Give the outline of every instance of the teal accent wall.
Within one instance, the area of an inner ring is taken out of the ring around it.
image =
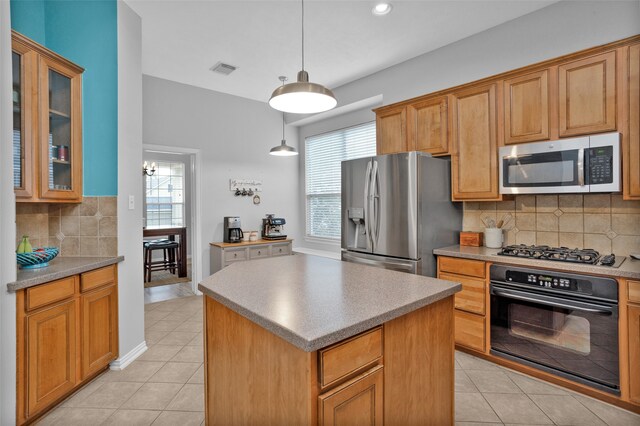
[[[17,31],[27,36],[33,40],[43,45],[46,45],[45,32],[44,0],[11,0],[10,5],[10,9],[11,27]]]
[[[39,42],[43,40],[46,47],[84,68],[83,81],[83,190],[84,196],[117,196],[117,143],[118,131],[117,108],[117,0],[11,0],[12,28]],[[38,12],[41,4],[43,21],[38,25],[30,20],[34,11]]]

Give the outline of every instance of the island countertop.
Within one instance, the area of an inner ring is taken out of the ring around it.
[[[227,267],[204,280],[198,287],[203,293],[306,352],[311,352],[332,344],[450,296],[461,290],[461,284],[427,277],[392,271],[310,255],[299,254],[290,256],[239,262]]]

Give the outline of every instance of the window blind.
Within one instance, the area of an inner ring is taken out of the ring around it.
[[[359,125],[323,134],[306,138],[305,144],[306,206],[306,234],[313,237],[333,239],[339,239],[341,232],[341,161],[376,155],[376,132],[375,121]]]

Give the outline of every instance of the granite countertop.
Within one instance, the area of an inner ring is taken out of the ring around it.
[[[9,292],[14,292],[23,289],[88,271],[117,263],[124,260],[123,256],[115,257],[58,257],[49,262],[49,266],[41,269],[19,269],[17,275],[17,281],[6,284]]]
[[[199,286],[200,291],[306,352],[311,352],[332,344],[452,295],[461,290],[461,284],[428,277],[386,270],[317,256],[300,254],[235,263],[207,278]]]
[[[576,273],[580,273],[600,275],[618,278],[640,279],[640,261],[627,257],[619,268],[562,262],[502,256],[497,255],[499,249],[495,249],[484,247],[474,247],[457,245],[433,250],[433,254],[438,255],[494,262],[495,263],[515,265],[530,267],[536,267]]]

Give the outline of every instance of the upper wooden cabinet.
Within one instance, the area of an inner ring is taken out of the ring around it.
[[[12,35],[13,107],[14,187],[18,202],[80,202],[82,198],[82,68],[76,65],[14,31]]]
[[[635,44],[629,47],[628,55],[629,59],[628,64],[628,70],[624,70],[628,73],[628,99],[629,111],[628,121],[629,127],[627,137],[623,137],[623,182],[624,198],[640,200],[640,44]]]
[[[609,52],[559,65],[558,70],[559,136],[563,137],[616,130],[616,54],[614,50]]]
[[[377,118],[376,123],[377,152],[379,155],[403,152],[413,150],[413,147],[409,146],[409,141],[407,137],[407,114],[406,107],[402,106],[393,108],[376,111]]]
[[[419,151],[430,153],[434,155],[449,153],[448,100],[447,96],[442,96],[411,104],[407,108],[407,113],[408,129],[407,136],[409,141],[408,145]]]
[[[504,80],[504,138],[505,144],[512,144],[525,142],[538,141],[549,139],[549,121],[550,113],[549,90],[549,70],[544,70]]]
[[[493,83],[460,91],[453,94],[453,103],[452,107],[453,119],[452,131],[454,146],[452,158],[452,200],[494,200],[499,199],[497,152],[498,145],[497,138],[497,110],[496,97],[497,85]]]

